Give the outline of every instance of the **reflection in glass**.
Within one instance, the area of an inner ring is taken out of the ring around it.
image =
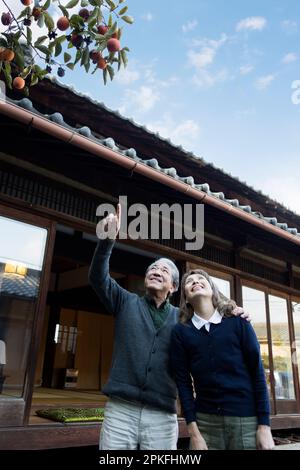
[[[251,317],[251,322],[254,329],[256,333],[258,340],[260,344],[262,360],[264,365],[269,392],[270,394],[270,370],[269,359],[268,340],[267,333],[266,316],[265,295],[263,291],[258,290],[244,286],[242,288],[243,301],[243,305],[244,309],[250,313]]]
[[[28,354],[31,338],[33,321],[40,284],[40,280],[47,234],[47,230],[0,216],[0,391],[1,397],[10,396],[21,397],[23,392],[25,373],[28,366]]]
[[[295,399],[293,376],[292,369],[290,341],[288,323],[287,303],[285,299],[273,295],[269,295],[270,320],[271,324],[272,346],[274,370],[275,388],[275,394],[277,399]]]
[[[295,332],[295,342],[296,352],[293,356],[293,359],[298,365],[299,381],[300,379],[300,298],[299,301],[293,301],[292,304],[293,319]]]

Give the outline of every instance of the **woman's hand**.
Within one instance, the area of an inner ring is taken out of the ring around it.
[[[270,427],[266,425],[259,425],[257,431],[256,435],[257,449],[260,450],[272,450],[275,446]]]

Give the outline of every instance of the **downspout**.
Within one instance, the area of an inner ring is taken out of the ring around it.
[[[90,153],[105,159],[125,168],[130,171],[135,172],[178,191],[188,195],[193,198],[217,208],[249,223],[294,243],[300,246],[300,237],[290,233],[250,214],[223,201],[207,194],[201,190],[197,190],[185,183],[177,180],[150,167],[118,152],[110,149],[105,146],[77,133],[47,119],[6,101],[0,100],[0,112],[5,115],[24,124],[35,128],[64,142],[69,143]]]

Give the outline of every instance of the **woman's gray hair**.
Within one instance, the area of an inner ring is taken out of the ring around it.
[[[150,265],[148,267],[146,271],[146,274],[151,269],[153,265],[157,264],[159,262],[164,263],[169,267],[171,271],[172,280],[175,290],[173,291],[177,291],[179,286],[179,272],[177,267],[174,262],[167,258],[160,258],[158,259]]]

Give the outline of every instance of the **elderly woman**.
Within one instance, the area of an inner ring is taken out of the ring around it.
[[[190,448],[195,450],[208,449],[218,450],[233,449],[271,449],[274,445],[270,429],[268,392],[260,352],[259,344],[251,324],[236,316],[230,315],[236,304],[225,298],[206,272],[198,269],[190,271],[183,276],[181,287],[180,314],[179,322],[173,329],[170,349],[171,363],[190,437]]]

